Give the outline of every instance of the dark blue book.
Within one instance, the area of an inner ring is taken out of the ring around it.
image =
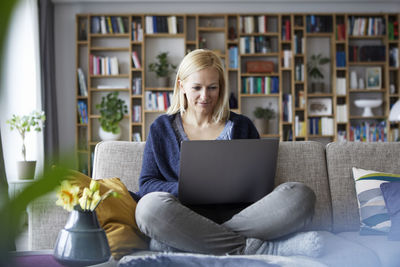
[[[97,34],[95,33],[100,33],[100,18],[98,16],[94,16],[93,18],[92,16],[91,23],[91,33]]]

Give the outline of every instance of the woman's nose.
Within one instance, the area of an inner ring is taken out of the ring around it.
[[[207,88],[203,87],[200,93],[200,95],[203,99],[207,97],[208,93],[208,92]]]

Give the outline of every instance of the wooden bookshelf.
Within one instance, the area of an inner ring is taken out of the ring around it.
[[[122,140],[131,141],[139,134],[141,140],[145,140],[151,123],[166,110],[149,110],[146,106],[146,97],[147,93],[170,94],[173,90],[173,76],[168,87],[160,87],[155,83],[154,75],[148,71],[148,64],[153,61],[157,53],[165,50],[177,64],[188,52],[198,48],[212,49],[218,53],[225,66],[226,83],[230,94],[235,96],[237,104],[232,110],[245,115],[253,119],[253,110],[258,106],[271,106],[276,112],[276,117],[271,123],[269,133],[260,133],[263,138],[279,138],[283,141],[315,140],[325,142],[340,140],[354,140],[354,130],[365,125],[383,124],[386,134],[386,140],[392,140],[399,130],[399,123],[391,123],[387,120],[392,105],[400,98],[400,71],[398,67],[400,43],[399,36],[393,36],[393,24],[399,30],[400,14],[350,14],[344,13],[328,14],[272,13],[270,14],[80,14],[76,16],[76,69],[82,69],[85,76],[87,95],[82,94],[78,72],[76,76],[76,137],[78,165],[80,170],[90,175],[94,148],[100,140],[98,135],[99,115],[94,105],[108,92],[117,91],[129,107],[129,112],[122,122],[123,129]],[[307,64],[311,55],[318,52],[329,58],[330,62],[323,68],[325,89],[319,92],[312,91],[313,81],[307,75]],[[117,56],[119,64],[119,75],[99,75],[90,74],[90,54],[101,56]],[[381,67],[381,86],[377,89],[351,89],[351,73],[356,70],[358,78],[365,79],[365,70],[372,67]],[[383,46],[385,51],[385,58],[373,62],[364,60],[353,61],[350,57],[350,47],[356,46],[360,47],[377,44]],[[93,32],[94,20],[103,17],[121,17],[125,32]],[[353,22],[358,19],[368,21],[379,17],[385,30],[383,33],[369,34],[365,29],[362,34],[353,34],[348,31],[354,27]],[[383,105],[374,111],[374,117],[361,117],[361,110],[354,106],[354,99],[382,97]],[[164,21],[170,17],[174,17],[177,30],[173,33],[162,31],[149,31],[146,24],[150,17],[163,17]],[[249,73],[246,68],[248,61],[271,61],[275,65],[272,73]],[[261,78],[265,81],[277,80],[277,91],[264,92],[254,84],[252,93],[243,85],[248,80],[257,81]],[[309,107],[321,98],[323,103],[330,102],[330,112],[317,114]],[[81,120],[79,105],[86,104],[87,120]],[[135,50],[141,63],[141,68],[135,67],[131,56]],[[319,125],[324,119],[332,129],[326,133],[327,127]],[[134,106],[141,110],[135,121]],[[100,85],[109,85],[113,88],[99,89]],[[337,91],[340,82],[343,86],[343,92]],[[397,49],[397,61],[392,58]]]

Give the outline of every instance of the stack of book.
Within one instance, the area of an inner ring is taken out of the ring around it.
[[[229,68],[238,68],[238,47],[236,46],[233,46],[229,47]]]
[[[134,21],[132,23],[132,41],[143,41],[143,31],[142,24],[138,22]]]
[[[346,78],[344,78],[340,77],[336,79],[336,94],[339,95],[346,95]]]
[[[299,116],[295,116],[295,136],[298,137],[305,137],[306,135],[306,129],[305,122],[300,120]]]
[[[304,81],[304,64],[302,63],[297,63],[295,67],[295,80],[298,81]]]
[[[78,107],[77,105],[79,117],[79,121],[81,124],[85,124],[88,123],[88,118],[87,105],[85,101],[79,100],[78,103]]]
[[[104,57],[100,56],[90,55],[89,66],[90,74],[93,75],[119,75],[118,58],[116,57]]]
[[[132,83],[132,94],[135,95],[141,95],[142,93],[142,78],[138,77],[137,78],[133,78]]]
[[[344,23],[340,23],[342,24],[337,24],[336,27],[336,40],[340,41],[344,41],[346,38],[346,28]]]
[[[354,126],[355,125],[350,126],[350,130],[349,141],[355,141],[372,142],[376,142],[380,141],[385,142],[387,141],[387,130],[386,123],[387,122],[384,121],[380,122],[364,122],[361,124]]]
[[[282,24],[282,41],[290,41],[291,39],[291,26],[290,19],[286,19]]]
[[[341,104],[343,105],[338,104],[336,107],[336,122],[341,123],[347,123],[348,119],[347,114],[347,105],[345,104]]]
[[[279,79],[280,78],[276,77],[264,76],[266,77],[248,77],[242,78],[242,93],[245,94],[272,94],[279,93]]]
[[[120,16],[93,16],[91,19],[91,33],[96,34],[100,33],[103,34],[122,34],[126,33],[126,27],[125,27],[123,18]]]
[[[147,16],[145,17],[146,29],[146,33],[149,34],[162,33],[177,34],[178,32],[178,28],[177,17],[175,16]]]
[[[374,36],[381,35],[385,34],[385,21],[383,18],[379,17],[360,17],[350,16],[348,19],[348,31],[349,35],[356,36]]]
[[[78,79],[79,93],[80,96],[88,96],[88,92],[86,82],[85,76],[83,70],[80,68],[79,67],[77,71],[78,75]]]
[[[132,122],[139,123],[141,122],[141,105],[133,105],[132,110]]]
[[[328,117],[324,117],[318,118],[320,117],[316,118],[310,118],[309,121],[309,133],[312,135],[318,135],[329,136],[334,135],[334,123],[333,118]]]
[[[346,65],[346,55],[344,51],[337,51],[336,54],[336,67],[345,67]]]
[[[283,94],[283,102],[282,100],[283,108],[283,121],[286,122],[292,122],[292,95],[290,94]]]
[[[139,57],[137,52],[135,51],[132,52],[132,56],[133,64],[134,68],[141,68],[141,65]]]
[[[171,92],[156,92],[146,91],[145,94],[145,106],[146,110],[153,111],[166,111],[170,105],[173,93]]]

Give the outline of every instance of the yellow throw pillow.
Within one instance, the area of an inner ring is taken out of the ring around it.
[[[118,193],[120,197],[110,197],[100,203],[96,210],[97,217],[101,227],[105,230],[112,256],[118,260],[122,257],[129,254],[138,249],[147,249],[148,245],[147,238],[144,234],[140,232],[135,220],[135,215],[136,203],[125,186],[120,180],[119,178],[98,179],[100,186],[100,194],[102,195],[110,189],[111,189]],[[71,171],[71,175],[68,177],[72,184],[79,186],[82,192],[84,187],[89,187],[91,178],[77,171]]]

